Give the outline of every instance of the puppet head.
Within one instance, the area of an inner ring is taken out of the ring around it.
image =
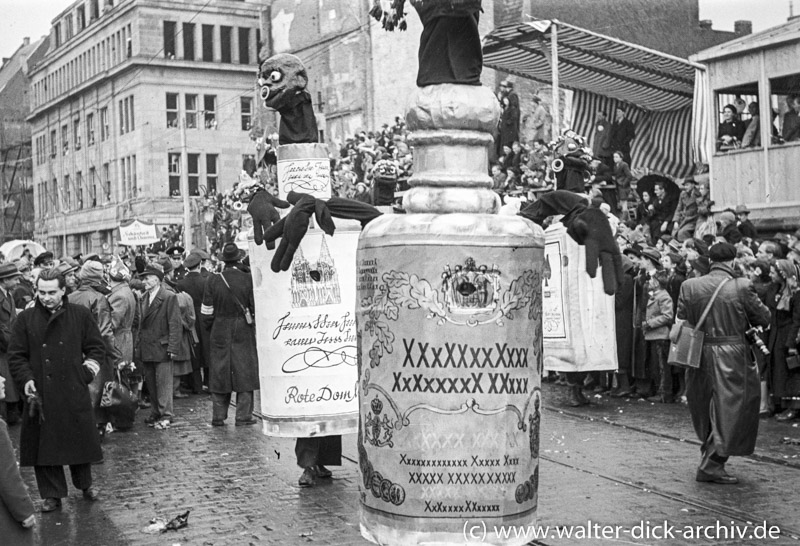
[[[260,67],[257,81],[262,99],[267,107],[276,110],[282,109],[290,98],[305,90],[308,80],[306,69],[299,58],[290,54],[277,54],[265,60]]]

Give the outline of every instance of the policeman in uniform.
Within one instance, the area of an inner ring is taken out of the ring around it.
[[[186,271],[185,267],[183,265],[184,253],[185,249],[179,245],[173,245],[166,250],[166,253],[172,264],[173,268],[172,282],[177,282],[181,280],[185,277]]]

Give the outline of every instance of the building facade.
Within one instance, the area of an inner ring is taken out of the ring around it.
[[[38,62],[47,50],[47,40],[43,38],[33,42],[26,37],[22,44],[10,58],[4,58],[0,73],[0,244],[6,241],[17,239],[28,239],[32,237],[34,222],[31,145],[31,131],[26,119],[30,111],[29,100],[30,83],[28,76],[30,64]]]
[[[28,118],[32,133],[36,238],[59,255],[113,249],[121,221],[137,218],[164,226],[182,223],[181,168],[185,165],[190,196],[197,198],[232,187],[241,170],[243,158],[255,152],[249,135],[259,112],[254,93],[260,36],[259,18],[261,3],[256,0],[78,0],[53,19],[48,52],[31,72],[31,113]],[[197,199],[193,199],[193,219],[199,217]]]

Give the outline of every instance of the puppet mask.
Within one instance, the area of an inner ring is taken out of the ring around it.
[[[281,110],[290,98],[296,94],[305,90],[308,80],[307,74],[304,66],[298,57],[288,54],[277,54],[267,59],[261,64],[257,81],[260,89],[260,94],[265,106],[275,110]]]

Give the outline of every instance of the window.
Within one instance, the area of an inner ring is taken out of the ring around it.
[[[138,195],[138,186],[137,177],[136,160],[136,156],[132,155],[130,158],[131,174],[130,178],[131,190],[131,197],[136,198]]]
[[[126,28],[126,57],[129,58],[132,56],[132,42],[131,25],[129,24]]]
[[[55,158],[57,154],[57,135],[56,130],[51,130],[50,135],[50,147],[51,145],[50,156],[51,158]]]
[[[135,130],[134,107],[134,97],[130,96],[119,101],[119,119],[120,135],[123,135]]]
[[[179,114],[178,107],[178,93],[166,93],[166,122],[168,128],[178,128],[178,118]]]
[[[76,209],[84,209],[84,189],[82,173],[80,171],[76,173]]]
[[[103,107],[100,111],[100,121],[101,137],[101,141],[106,141],[110,135],[110,131],[108,115],[108,107]]]
[[[769,80],[771,109],[773,113],[772,128],[772,141],[777,144],[800,141],[800,74],[794,74]]]
[[[238,38],[239,60],[240,64],[250,64],[250,28],[238,28]]]
[[[207,195],[215,195],[217,190],[218,171],[217,173],[218,155],[216,154],[206,154],[206,191]]]
[[[66,31],[65,35],[67,41],[73,36],[74,32],[72,15],[68,14],[64,19],[66,27]]]
[[[186,60],[195,60],[195,25],[191,23],[183,23],[182,28],[183,43],[184,53],[183,58]]]
[[[731,88],[717,90],[716,94],[719,116],[719,122],[717,134],[717,143],[716,147],[718,151],[726,151],[743,148],[745,133],[752,116],[749,110],[749,104],[758,102],[758,85],[756,81]],[[748,138],[747,146],[752,147],[752,139]]]
[[[60,194],[58,186],[57,178],[54,178],[51,183],[51,187],[50,196],[53,201],[53,205],[52,210],[55,211],[61,211],[61,201]]]
[[[54,27],[54,35],[55,43],[56,47],[59,47],[62,43],[62,39],[61,28],[60,24],[56,24]]]
[[[81,149],[81,137],[80,118],[76,117],[73,122],[73,140],[75,143],[75,149],[76,151]]]
[[[252,125],[253,113],[253,99],[249,97],[241,97],[241,130],[250,130]]]
[[[72,208],[72,198],[70,182],[70,176],[65,174],[64,179],[64,194],[64,211],[69,212]]]
[[[76,11],[77,23],[77,27],[79,32],[85,28],[86,24],[85,13],[85,9],[83,5],[77,7]]]
[[[188,94],[185,97],[185,118],[186,128],[197,129],[198,105],[198,95]]]
[[[91,0],[90,5],[90,22],[98,18],[99,16],[99,1],[97,0]]]
[[[91,167],[89,171],[88,184],[88,206],[92,208],[96,206],[96,194],[97,196],[96,187],[97,181],[95,168]]]
[[[210,25],[202,25],[202,60],[208,62],[213,62],[214,58],[214,26]]]
[[[323,96],[321,91],[317,91],[317,97],[316,110],[320,113],[324,113],[324,104]]]
[[[200,154],[192,154],[188,154],[188,180],[189,196],[199,196],[199,162]]]
[[[176,29],[176,23],[171,21],[164,21],[163,32],[163,49],[165,58],[170,59],[174,59],[175,57],[176,35],[175,37]]]
[[[217,125],[216,116],[216,95],[204,95],[204,125],[206,129],[216,129]]]
[[[94,117],[94,113],[89,113],[86,118],[87,134],[87,145],[92,147],[95,143],[95,134]]]
[[[169,196],[180,196],[180,177],[181,153],[169,153],[168,156],[169,190]]]
[[[231,37],[232,39],[232,27],[225,26],[221,26],[220,29],[221,61],[221,62],[226,63],[232,63]]]
[[[103,190],[103,195],[100,197],[106,202],[111,202],[111,174],[109,166],[109,163],[104,163],[102,168],[103,170],[103,178],[102,182]]]
[[[61,134],[62,144],[63,155],[67,155],[69,151],[69,128],[66,124],[62,126]]]

